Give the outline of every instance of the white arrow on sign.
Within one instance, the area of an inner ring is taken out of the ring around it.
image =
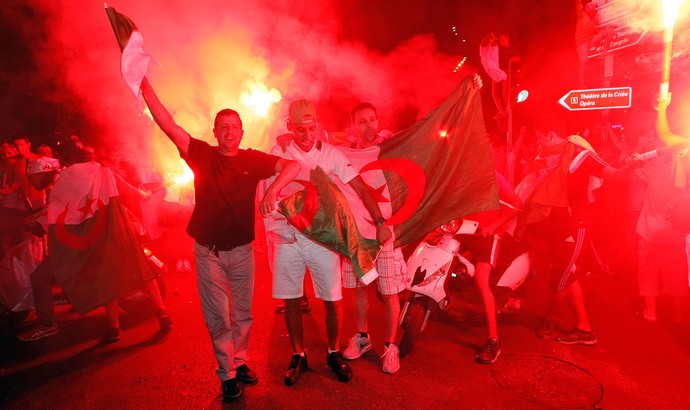
[[[559,104],[571,111],[588,110],[599,110],[617,108],[630,108],[632,100],[632,87],[618,87],[616,88],[608,88],[590,89],[574,90],[570,91],[559,100]]]

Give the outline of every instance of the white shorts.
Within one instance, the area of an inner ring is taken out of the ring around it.
[[[325,301],[338,301],[342,299],[340,256],[332,251],[301,234],[297,234],[295,243],[275,243],[275,258],[273,284],[273,297],[279,299],[294,299],[301,298],[304,293],[303,288],[306,269],[309,268],[313,283],[315,296]]]
[[[384,250],[381,251],[376,261],[376,268],[379,274],[378,281],[378,288],[382,295],[390,295],[399,293],[405,288],[404,283],[404,276],[406,272],[406,265],[401,250],[397,248],[392,251]],[[364,286],[356,277],[350,260],[343,258],[342,261],[343,283],[343,287],[349,289]]]

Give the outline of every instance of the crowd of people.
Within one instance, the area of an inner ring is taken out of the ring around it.
[[[0,257],[15,258],[24,247],[31,247],[32,263],[27,266],[31,286],[29,294],[39,322],[38,326],[17,336],[19,340],[29,342],[58,334],[60,330],[54,316],[53,282],[57,282],[65,290],[75,310],[84,314],[99,306],[105,307],[107,326],[105,334],[105,341],[114,342],[120,339],[118,299],[133,290],[141,288],[148,294],[156,310],[161,329],[167,329],[172,323],[161,296],[154,273],[144,255],[137,229],[138,219],[121,203],[121,199],[131,195],[139,199],[148,199],[149,193],[128,183],[120,174],[96,161],[93,148],[85,147],[75,135],[58,142],[56,152],[59,158],[53,158],[51,147],[43,146],[35,153],[31,151],[31,143],[27,136],[16,138],[12,143],[3,144],[3,176],[2,203],[3,249]],[[120,255],[133,254],[130,262],[122,263]],[[11,304],[3,308],[10,310],[16,307]],[[5,266],[21,266],[21,264],[5,264]]]
[[[241,384],[257,384],[258,376],[248,364],[255,273],[254,252],[256,203],[264,219],[273,277],[273,297],[281,301],[292,350],[283,382],[293,386],[309,367],[303,339],[304,281],[307,270],[311,275],[315,297],[324,301],[328,365],[340,381],[348,382],[354,375],[348,362],[359,358],[375,346],[369,332],[369,285],[378,287],[383,305],[383,321],[372,325],[383,329],[382,372],[390,374],[401,369],[399,346],[400,293],[405,289],[406,264],[401,249],[394,246],[394,232],[387,223],[393,210],[371,194],[386,184],[383,174],[360,173],[362,166],[347,153],[372,148],[394,135],[380,128],[376,106],[366,102],[355,105],[350,112],[351,129],[347,147],[338,147],[323,139],[315,103],[301,98],[289,103],[287,134],[280,136],[270,153],[240,148],[244,133],[241,116],[231,108],[218,111],[212,127],[217,146],[195,138],[177,124],[145,77],[140,88],[153,118],[194,173],[195,205],[186,231],[194,241],[198,292],[216,360],[223,398],[231,402],[242,395]],[[656,151],[658,158],[640,157],[635,149],[619,150],[618,158],[604,158],[586,138],[565,132],[553,122],[543,121],[534,127],[533,145],[524,131],[504,164],[496,162],[495,180],[501,208],[463,217],[478,223],[477,233],[458,237],[471,250],[476,266],[476,282],[482,298],[488,338],[475,360],[482,364],[495,363],[502,351],[496,317],[497,307],[489,280],[504,235],[512,235],[528,249],[538,275],[550,278],[549,303],[535,334],[542,338],[555,336],[558,308],[568,306],[575,320],[569,331],[554,337],[559,343],[593,345],[598,341],[588,316],[580,281],[597,253],[592,237],[598,233],[597,219],[606,195],[628,186],[631,198],[638,197],[637,211],[620,213],[630,220],[622,234],[637,237],[639,293],[645,304],[639,315],[648,322],[658,321],[657,301],[661,295],[673,296],[671,317],[680,321],[689,282],[685,235],[689,234],[686,141],[670,131],[665,113],[671,99],[658,99],[657,143],[669,147]],[[29,235],[49,245],[30,279],[39,326],[17,337],[28,342],[55,335],[60,331],[53,314],[51,286],[55,279],[81,314],[105,306],[109,342],[120,338],[116,300],[132,289],[145,288],[155,305],[161,329],[167,329],[172,323],[142,251],[132,218],[119,196],[146,200],[150,193],[142,183],[131,185],[116,171],[112,156],[96,163],[94,153],[73,137],[59,142],[56,160],[47,145],[33,152],[28,138],[21,137],[2,145],[1,183],[2,225],[1,258]],[[378,278],[373,285],[357,275],[351,261],[302,233],[278,208],[279,202],[304,188],[292,180],[308,181],[317,167],[333,180],[339,180],[362,205],[370,224],[362,226],[362,236],[376,240],[382,246],[375,263]],[[117,241],[119,251],[138,255],[126,267],[104,257],[87,265],[101,280],[82,283],[83,277],[73,275],[86,268],[75,264],[78,256],[98,247],[113,247]],[[105,211],[119,222],[117,232],[98,238],[67,236],[65,225],[74,230],[87,223],[89,232],[95,232]],[[343,288],[353,289],[356,331],[342,350]],[[481,78],[473,76],[473,87],[482,88]],[[607,124],[602,132],[615,140]],[[433,233],[423,239],[433,243]]]

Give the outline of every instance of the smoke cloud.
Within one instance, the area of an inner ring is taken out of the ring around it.
[[[209,0],[198,2],[152,0],[146,1],[123,0],[108,4],[132,19],[144,37],[146,50],[161,64],[150,68],[148,76],[162,100],[180,124],[195,137],[214,142],[211,130],[214,113],[225,107],[236,109],[241,115],[246,129],[243,146],[266,150],[277,135],[284,132],[287,107],[291,99],[308,98],[316,101],[322,126],[333,134],[349,126],[349,109],[358,102],[369,101],[378,107],[382,126],[398,132],[439,104],[460,80],[477,69],[466,64],[457,74],[452,71],[465,54],[476,64],[478,40],[489,31],[509,32],[514,46],[521,52],[521,72],[516,74],[520,87],[530,89],[530,98],[516,109],[516,127],[553,111],[570,122],[588,121],[600,113],[568,113],[556,101],[569,90],[577,88],[577,57],[574,50],[575,2],[560,2],[487,0],[480,6],[470,2],[439,1],[428,4],[407,0],[396,5],[374,4],[367,8],[365,2],[293,2],[285,0],[259,0],[251,2]],[[89,1],[16,0],[3,5],[2,13],[6,21],[16,22],[22,40],[30,46],[36,71],[22,69],[27,62],[14,63],[12,87],[61,107],[60,130],[76,129],[84,140],[95,145],[116,143],[129,161],[177,173],[182,164],[172,144],[139,109],[119,73],[120,52],[101,2]],[[633,111],[651,111],[662,55],[659,9],[656,1],[636,0],[623,3],[636,10],[621,24],[649,29],[641,43],[615,53],[613,86],[633,86]],[[687,71],[690,40],[688,33],[690,2],[686,2],[677,21],[671,79],[674,101],[669,111],[673,128],[686,129],[680,119],[689,118],[685,76],[678,74]],[[438,44],[435,34],[414,35],[409,25],[425,23],[426,33],[457,25],[462,35],[470,35],[464,52]],[[591,87],[604,87],[603,59],[592,59]],[[372,35],[387,46],[372,50]],[[492,109],[487,86],[484,102]],[[611,112],[613,122],[624,112]]]
[[[145,1],[122,0],[108,5],[132,19],[144,37],[144,49],[160,63],[160,67],[150,66],[148,76],[159,96],[178,122],[193,136],[214,142],[211,130],[215,113],[225,107],[236,109],[244,120],[245,134],[242,146],[267,150],[276,136],[285,130],[284,121],[289,100],[308,97],[317,103],[322,124],[328,131],[341,131],[349,125],[349,108],[359,101],[370,101],[379,108],[379,114],[387,128],[394,128],[402,115],[421,116],[441,102],[469,71],[451,72],[459,58],[439,52],[432,34],[413,37],[387,53],[369,51],[363,43],[340,40],[341,23],[329,2],[295,2],[284,0],[183,2],[157,0]],[[178,168],[179,158],[172,145],[139,109],[134,98],[127,89],[119,71],[120,52],[102,4],[94,1],[68,0],[62,1],[30,0],[29,4],[40,18],[42,30],[35,30],[35,22],[22,28],[23,34],[32,39],[34,57],[44,84],[52,84],[45,98],[63,102],[68,97],[67,107],[86,116],[91,134],[81,137],[96,144],[117,144],[127,160],[141,164],[149,163],[165,169]],[[257,95],[268,96],[273,102],[260,113],[250,104]]]

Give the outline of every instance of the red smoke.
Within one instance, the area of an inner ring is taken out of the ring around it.
[[[267,150],[275,136],[283,132],[288,102],[295,98],[308,98],[317,101],[323,126],[330,131],[340,131],[349,124],[348,109],[362,100],[373,102],[379,109],[383,124],[391,128],[385,119],[414,110],[421,116],[445,98],[459,80],[470,72],[451,73],[459,57],[440,54],[431,35],[414,37],[390,52],[383,54],[370,51],[361,43],[340,40],[341,23],[328,2],[304,3],[280,0],[247,2],[217,0],[194,2],[124,0],[109,4],[133,20],[145,39],[144,49],[162,65],[149,67],[149,77],[162,100],[182,126],[194,136],[212,141],[212,118],[219,109],[230,107],[240,112],[245,126],[243,146]],[[29,1],[44,16],[43,41],[36,43],[35,55],[41,74],[57,85],[51,99],[60,101],[69,95],[74,109],[86,116],[95,135],[83,136],[91,141],[118,142],[128,161],[150,163],[153,158],[174,158],[175,165],[179,162],[173,147],[138,109],[135,99],[128,91],[119,73],[119,49],[101,3],[67,0],[63,1]],[[239,101],[241,95],[251,93],[257,86],[281,94],[282,100],[272,105],[264,119]],[[172,162],[164,159],[158,166],[169,169]]]

